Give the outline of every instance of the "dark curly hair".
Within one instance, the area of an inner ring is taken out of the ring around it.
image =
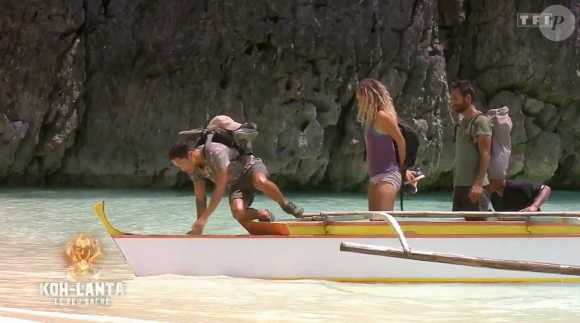
[[[173,145],[170,149],[169,154],[169,158],[170,160],[177,159],[183,159],[187,158],[189,152],[195,149],[194,145],[191,144],[183,141],[179,141]]]
[[[450,89],[459,89],[459,93],[460,92],[463,99],[466,99],[467,95],[470,95],[472,104],[474,101],[475,103],[475,92],[473,86],[470,81],[466,80],[462,80],[456,79],[452,82]]]

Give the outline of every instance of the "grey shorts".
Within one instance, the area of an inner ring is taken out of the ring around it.
[[[253,175],[257,173],[262,173],[268,176],[268,171],[266,166],[260,158],[256,158],[254,164],[248,169],[243,172],[234,182],[230,184],[229,188],[230,192],[230,205],[233,200],[238,199],[243,199],[245,206],[248,207],[252,205],[254,197],[256,190],[253,184]]]
[[[377,183],[384,182],[389,183],[394,186],[397,190],[397,191],[401,188],[402,182],[402,177],[401,172],[399,169],[395,169],[388,172],[379,174],[374,176],[370,178],[370,182],[374,185],[379,184]]]

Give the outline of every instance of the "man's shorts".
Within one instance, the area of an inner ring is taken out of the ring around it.
[[[262,173],[268,176],[268,171],[266,166],[260,158],[256,158],[254,164],[248,169],[243,172],[230,186],[230,205],[233,200],[238,199],[243,199],[245,207],[251,206],[254,200],[254,197],[256,190],[253,184],[253,175],[257,173]]]
[[[489,186],[483,186],[482,193],[480,201],[474,203],[470,201],[469,195],[471,188],[470,186],[454,186],[453,201],[453,205],[452,212],[486,212],[490,211],[489,209],[490,195],[490,191]],[[486,218],[466,218],[466,220],[473,220],[477,221],[486,220]]]

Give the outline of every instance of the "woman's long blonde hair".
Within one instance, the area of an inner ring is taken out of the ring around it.
[[[358,113],[357,120],[362,123],[364,129],[367,130],[373,123],[377,113],[382,110],[384,110],[392,114],[396,117],[397,115],[390,95],[384,85],[378,81],[374,79],[367,78],[362,80],[356,87],[356,94],[358,101]]]

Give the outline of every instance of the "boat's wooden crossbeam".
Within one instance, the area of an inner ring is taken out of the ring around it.
[[[462,212],[440,211],[391,211],[387,213],[394,217],[409,218],[454,218],[477,217],[523,218],[536,217],[551,217],[574,218],[580,218],[580,212]],[[354,216],[359,215],[376,217],[376,220],[382,219],[381,217],[386,212],[382,211],[336,211],[332,212],[304,213],[301,219],[306,220],[326,219],[329,217]]]
[[[343,242],[339,245],[341,251],[372,255],[376,255],[403,259],[451,264],[456,265],[518,271],[580,276],[580,266],[566,265],[541,262],[521,261],[498,259],[474,257],[452,254],[421,251],[411,251],[409,252],[386,247],[381,247],[352,243]]]

